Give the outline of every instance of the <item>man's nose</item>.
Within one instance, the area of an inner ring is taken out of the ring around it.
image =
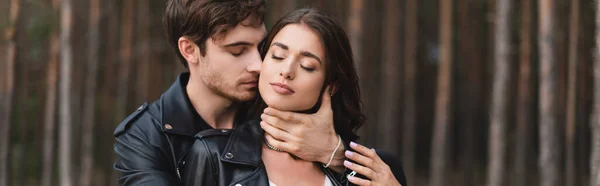
[[[255,73],[259,73],[261,69],[262,63],[261,57],[260,54],[258,50],[256,50],[252,55],[249,63],[250,63],[247,67],[247,71],[250,72]]]

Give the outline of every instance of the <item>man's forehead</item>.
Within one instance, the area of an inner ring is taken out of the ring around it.
[[[215,42],[219,44],[225,44],[237,42],[246,42],[254,44],[261,42],[266,36],[266,29],[263,23],[261,25],[257,27],[249,26],[245,26],[238,24],[239,25],[234,28],[229,30],[222,35],[222,37],[218,37]]]

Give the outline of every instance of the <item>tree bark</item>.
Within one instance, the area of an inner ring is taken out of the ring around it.
[[[572,0],[571,3],[569,33],[569,44],[568,75],[567,102],[566,115],[567,113],[566,122],[567,125],[566,130],[566,164],[566,185],[578,185],[576,182],[577,169],[575,167],[575,135],[577,104],[576,94],[577,94],[576,88],[577,82],[577,55],[579,28],[579,0]]]
[[[152,64],[154,59],[154,52],[150,50],[150,40],[151,42],[150,33],[150,8],[149,1],[138,1],[138,12],[137,27],[138,31],[136,35],[138,36],[136,49],[138,49],[135,56],[140,57],[137,62],[138,68],[136,69],[137,73],[136,90],[137,94],[136,99],[136,104],[140,104],[144,102],[148,101],[149,89],[149,78],[150,64]]]
[[[363,28],[364,22],[363,15],[366,11],[365,10],[365,4],[364,0],[349,0],[349,11],[347,19],[348,31],[348,35],[350,43],[352,47],[353,55],[358,76],[359,76],[359,83],[361,91],[361,100],[363,100],[363,109],[364,111],[368,105],[364,103],[368,98],[365,91],[366,78],[363,75],[363,70],[361,67],[361,62],[363,54],[362,42],[363,38]],[[369,127],[364,127],[363,129],[358,131],[360,136],[366,136],[362,139],[365,144],[368,140]]]
[[[517,127],[517,131],[515,143],[516,151],[514,155],[514,161],[513,165],[514,173],[514,186],[525,186],[530,178],[528,175],[528,156],[530,153],[531,145],[530,134],[532,129],[531,124],[533,120],[531,119],[533,105],[531,101],[533,97],[531,88],[532,82],[532,70],[531,72],[532,54],[531,34],[532,26],[532,0],[521,0],[521,18],[520,41],[520,62],[518,86],[518,98],[516,110]]]
[[[403,80],[404,84],[403,89],[404,94],[403,125],[404,126],[402,138],[403,144],[402,143],[403,148],[402,152],[403,156],[402,162],[403,164],[407,180],[415,180],[415,147],[416,139],[415,141],[416,125],[416,103],[417,63],[418,31],[419,27],[418,22],[418,0],[406,0],[405,3],[404,28],[405,35],[404,42],[404,78]]]
[[[350,11],[348,19],[349,31],[349,37],[350,43],[353,49],[353,53],[356,64],[354,66],[359,67],[360,61],[362,58],[361,52],[362,50],[361,43],[363,35],[363,20],[362,16],[364,12],[363,8],[364,8],[364,0],[350,0]],[[360,74],[361,69],[357,67],[357,74]]]
[[[15,63],[17,52],[16,42],[17,24],[19,20],[20,8],[20,0],[12,0],[10,5],[9,26],[6,33],[7,46],[6,61],[6,68],[4,71],[6,79],[4,80],[6,84],[4,88],[6,92],[3,92],[2,111],[0,119],[0,186],[4,186],[8,185],[9,177],[8,178],[9,158],[8,160],[9,150],[11,111],[13,96],[15,76],[14,72],[15,68]]]
[[[120,46],[120,64],[118,73],[118,85],[116,105],[116,120],[123,120],[125,117],[125,112],[127,104],[127,98],[129,89],[130,71],[132,60],[132,46],[133,28],[132,30],[133,14],[135,0],[125,0],[122,9],[121,33]]]
[[[595,41],[596,47],[594,51],[595,56],[593,65],[594,73],[594,100],[592,116],[590,127],[592,129],[591,146],[590,169],[590,186],[600,186],[600,10],[600,0],[596,0],[595,25],[596,23],[595,32]]]
[[[504,0],[502,1],[497,1],[497,11],[495,23],[494,54],[494,62],[495,70],[492,91],[492,103],[491,108],[489,134],[488,165],[487,186],[499,186],[503,185],[503,180],[505,172],[506,138],[506,132],[508,105],[507,106],[509,89],[511,64],[510,59],[510,17],[512,9],[512,0]]]
[[[440,1],[440,12],[439,16],[440,24],[440,28],[439,32],[440,36],[440,60],[438,70],[437,93],[436,97],[434,121],[434,128],[432,144],[430,169],[431,181],[431,186],[440,186],[444,185],[446,178],[446,163],[448,147],[447,141],[448,139],[448,130],[451,120],[451,103],[452,83],[453,51],[452,43],[453,31],[452,25],[453,15],[453,0]]]
[[[44,120],[45,120],[44,125],[43,157],[42,180],[42,186],[48,186],[52,185],[52,170],[54,159],[55,135],[55,121],[56,97],[57,71],[59,46],[58,33],[54,28],[50,34],[50,47],[49,51],[50,55],[49,58],[47,86]],[[58,0],[52,0],[54,11],[58,10]]]
[[[556,120],[557,110],[557,105],[558,97],[556,96],[557,90],[557,82],[556,77],[558,77],[557,68],[557,64],[555,59],[554,24],[554,0],[540,0],[538,4],[539,12],[539,31],[538,40],[540,59],[540,86],[539,95],[540,99],[539,104],[540,109],[539,112],[540,124],[539,128],[540,138],[540,145],[539,164],[541,186],[555,186],[560,185],[559,182],[559,153],[560,153],[558,139],[558,124]]]
[[[60,130],[59,159],[60,185],[65,186],[71,186],[73,182],[72,174],[71,141],[72,133],[71,132],[72,125],[71,118],[71,93],[72,59],[71,36],[73,19],[72,16],[72,4],[71,0],[62,0],[61,4],[60,35],[61,55],[60,98]]]
[[[400,140],[397,134],[399,130],[397,129],[400,110],[400,103],[399,103],[401,91],[400,90],[402,77],[400,55],[400,38],[400,2],[397,0],[386,0],[384,9],[385,15],[384,19],[386,27],[384,28],[383,33],[386,39],[384,42],[384,49],[383,53],[384,57],[384,64],[380,66],[383,74],[381,97],[379,105],[380,107],[379,116],[381,119],[380,125],[385,129],[379,137],[382,147],[393,154],[399,154],[399,148],[398,150]]]
[[[84,100],[83,117],[83,126],[81,135],[82,143],[81,152],[82,156],[80,166],[81,176],[79,179],[79,185],[84,186],[89,186],[91,183],[92,174],[94,166],[93,162],[94,158],[93,147],[93,131],[95,123],[96,87],[98,68],[97,70],[98,62],[99,39],[100,7],[100,0],[90,0],[89,4],[90,18],[88,27],[89,31],[88,38],[89,42],[87,71],[85,79],[86,83]]]

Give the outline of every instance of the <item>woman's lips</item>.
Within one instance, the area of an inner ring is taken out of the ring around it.
[[[295,93],[295,91],[288,86],[284,84],[280,83],[270,83],[270,84],[274,90],[276,92],[280,94],[289,95]]]

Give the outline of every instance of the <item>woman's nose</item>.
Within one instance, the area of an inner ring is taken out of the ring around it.
[[[292,67],[294,63],[292,62],[288,62],[282,69],[280,73],[280,77],[281,75],[284,79],[293,80],[294,78],[294,71]]]

